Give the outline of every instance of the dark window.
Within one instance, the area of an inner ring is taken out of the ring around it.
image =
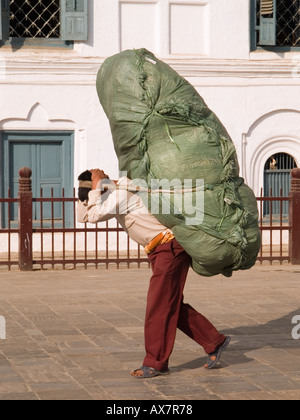
[[[15,40],[42,40],[50,40],[47,42],[68,41],[86,41],[88,38],[88,0],[0,0],[0,41],[4,42],[10,39]]]
[[[256,8],[256,30],[257,34],[256,45],[261,46],[270,45],[280,47],[300,47],[300,0],[254,0]]]
[[[60,38],[60,0],[33,0],[29,1],[19,0],[11,0],[10,3],[10,37],[49,38]]]
[[[281,46],[289,45],[294,46],[300,46],[300,0],[277,0],[277,44]]]
[[[296,163],[293,157],[288,154],[284,153],[278,153],[273,155],[266,161],[265,168],[266,171],[271,170],[287,170],[291,171],[293,169],[297,167]]]

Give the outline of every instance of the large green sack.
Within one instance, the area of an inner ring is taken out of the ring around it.
[[[192,258],[192,267],[200,275],[211,276],[221,273],[228,277],[232,275],[233,270],[248,269],[254,265],[261,245],[261,238],[258,222],[257,202],[252,190],[244,184],[244,180],[239,177],[239,168],[234,144],[224,127],[216,116],[207,106],[196,90],[184,79],[166,64],[158,59],[150,51],[142,50],[128,50],[106,59],[99,71],[97,81],[97,89],[100,101],[109,120],[120,171],[126,171],[129,178],[143,180],[150,189],[155,187],[155,180],[178,180],[171,195],[164,187],[163,192],[152,194],[151,197],[159,195],[161,203],[171,202],[169,215],[160,208],[159,214],[154,214],[161,223],[172,229],[177,240]],[[183,196],[194,199],[195,208],[199,207],[198,217],[191,218],[191,213],[185,210],[184,205],[178,211],[178,198],[175,194],[184,190]],[[153,208],[153,201],[148,195],[143,197],[151,212]],[[195,199],[195,193],[204,199],[204,205]],[[187,189],[184,180],[192,180]],[[204,180],[202,185],[196,180]],[[168,185],[161,182],[160,186]]]

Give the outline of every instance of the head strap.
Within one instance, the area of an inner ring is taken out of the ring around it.
[[[92,182],[90,181],[79,181],[79,187],[82,188],[87,188],[91,189],[92,187]]]

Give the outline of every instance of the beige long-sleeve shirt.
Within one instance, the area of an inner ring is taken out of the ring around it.
[[[125,177],[121,177],[117,183],[115,188],[113,187],[110,192],[103,192],[103,183],[98,190],[89,191],[89,200],[84,202],[79,201],[77,208],[77,220],[81,223],[96,223],[109,220],[115,217],[123,228],[134,241],[143,246],[147,246],[156,236],[167,229],[165,226],[160,223],[148,210],[138,195],[126,190],[133,185],[132,181]]]

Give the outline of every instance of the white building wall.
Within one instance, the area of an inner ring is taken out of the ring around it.
[[[118,165],[114,151],[108,122],[98,100],[95,85],[97,71],[105,58],[128,48],[147,48],[169,64],[195,86],[208,105],[219,117],[231,135],[238,151],[242,175],[258,195],[263,184],[263,168],[266,160],[272,153],[283,152],[291,154],[300,165],[300,88],[299,53],[250,52],[250,0],[89,0],[89,41],[82,43],[76,41],[73,49],[23,47],[13,52],[10,46],[0,48],[0,58],[5,63],[6,75],[0,78],[0,130],[75,130],[74,180],[77,188],[77,175],[87,168],[101,167],[113,177],[118,176]]]
[[[98,100],[95,87],[96,74],[104,59],[125,49],[146,47],[172,66],[195,86],[211,108],[220,118],[230,133],[237,147],[243,174],[252,188],[257,192],[262,185],[255,178],[250,164],[263,142],[276,138],[276,146],[289,153],[288,144],[279,143],[278,139],[294,139],[295,145],[299,140],[297,120],[292,118],[289,125],[285,124],[286,117],[284,111],[297,113],[299,109],[299,75],[295,71],[298,65],[299,53],[287,53],[279,55],[271,52],[250,52],[250,32],[249,1],[232,0],[135,0],[89,0],[89,41],[75,43],[74,49],[36,48],[25,47],[13,52],[9,46],[0,48],[0,56],[6,63],[6,77],[0,80],[2,94],[0,98],[0,129],[49,129],[62,128],[75,130],[75,152],[74,179],[83,168],[101,166],[113,176],[117,176],[118,171],[108,123]],[[255,139],[252,125],[267,118],[269,122],[264,124],[263,139]],[[41,122],[27,120],[28,116],[37,103],[44,112],[40,112]],[[280,115],[281,119],[276,120],[276,134],[273,122],[268,117],[273,113]],[[292,151],[296,161],[300,161],[299,152],[296,146]]]

